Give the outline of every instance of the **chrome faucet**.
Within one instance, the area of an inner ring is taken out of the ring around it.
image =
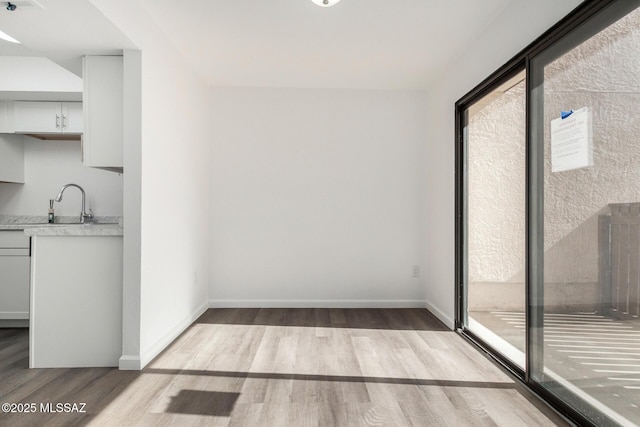
[[[80,224],[84,224],[86,219],[91,220],[93,217],[93,213],[90,208],[90,214],[86,214],[85,207],[85,192],[83,188],[76,184],[71,183],[63,186],[58,194],[55,199],[56,203],[62,201],[63,193],[68,187],[75,187],[79,189],[81,193],[82,197],[82,204],[80,216]]]

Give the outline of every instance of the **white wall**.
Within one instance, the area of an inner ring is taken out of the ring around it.
[[[138,124],[125,122],[125,134],[131,144],[139,140],[140,150],[130,147],[125,150],[125,200],[130,201],[125,207],[125,252],[140,249],[140,280],[136,281],[135,266],[126,266],[138,257],[125,258],[125,272],[130,271],[133,277],[125,277],[124,330],[122,368],[136,369],[144,366],[206,309],[208,303],[209,199],[209,161],[208,90],[149,16],[139,1],[92,0],[94,4],[126,34],[141,50],[141,92],[139,131],[132,131]],[[140,319],[138,331],[135,324],[136,319]]]
[[[209,215],[208,161],[209,157],[208,122],[208,90],[194,73],[186,67],[184,61],[158,33],[153,43],[145,43],[142,52],[142,297],[141,347],[144,360],[145,352],[155,353],[154,346],[181,324],[186,328],[206,308],[208,292],[208,277],[207,257],[209,249],[208,231]],[[154,26],[148,31],[157,31]]]
[[[82,166],[80,141],[45,141],[24,136],[25,184],[0,183],[0,215],[21,215],[48,216],[49,200],[55,198],[62,186],[68,183],[75,183],[83,187],[86,193],[86,206],[93,209],[94,215],[101,216],[122,216],[122,176],[116,173]],[[76,188],[70,188],[64,192],[63,201],[54,203],[56,216],[79,216],[81,208],[81,194]]]
[[[81,93],[83,90],[83,83],[81,78],[58,65],[47,58],[41,57],[30,57],[0,56],[0,91],[35,92],[74,92]]]
[[[453,329],[455,314],[454,224],[454,196],[455,188],[454,151],[455,145],[454,108],[455,102],[506,62],[579,4],[580,0],[544,0],[533,2],[525,0],[513,0],[479,38],[455,61],[443,70],[441,78],[434,81],[429,90],[428,114],[427,118],[428,140],[427,181],[426,192],[428,201],[426,238],[427,244],[425,263],[427,307]]]
[[[424,281],[411,277],[412,265],[422,266],[424,258],[425,212],[426,92],[352,90],[211,88],[211,242],[212,246],[210,295],[213,306],[365,306],[424,306]]]

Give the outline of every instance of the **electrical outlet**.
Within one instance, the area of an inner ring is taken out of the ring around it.
[[[413,266],[412,267],[412,278],[419,278],[420,276],[420,266],[416,265],[415,265]]]

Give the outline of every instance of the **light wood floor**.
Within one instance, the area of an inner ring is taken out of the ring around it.
[[[129,372],[112,369],[28,369],[27,330],[0,329],[0,403],[36,403],[39,411],[41,403],[86,403],[86,414],[45,413],[27,414],[0,414],[0,426],[86,425],[115,426],[149,425],[154,426],[382,426],[549,426],[566,424],[457,334],[447,330],[424,309],[210,309],[142,372]]]

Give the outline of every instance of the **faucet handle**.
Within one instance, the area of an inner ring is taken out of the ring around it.
[[[89,209],[89,213],[82,213],[83,221],[87,219],[92,220],[94,216],[93,213],[92,209]]]

